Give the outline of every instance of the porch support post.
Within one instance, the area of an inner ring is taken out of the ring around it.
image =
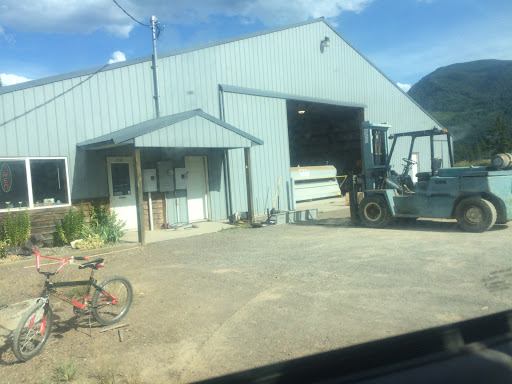
[[[246,179],[247,194],[248,212],[248,220],[251,225],[254,221],[254,214],[253,195],[252,186],[251,165],[250,148],[244,148],[245,157]]]
[[[138,234],[138,240],[141,245],[145,245],[145,239],[144,216],[143,194],[142,185],[142,175],[140,155],[140,149],[134,148],[135,169],[136,179],[136,204],[137,212]]]

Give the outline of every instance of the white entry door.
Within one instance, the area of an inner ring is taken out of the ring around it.
[[[135,182],[133,164],[133,157],[120,157],[118,158],[107,158],[107,167],[109,187],[110,203],[111,210],[116,212],[118,219],[125,221],[125,229],[129,230],[133,229],[137,229],[137,218],[136,203]]]
[[[204,220],[208,218],[208,213],[207,199],[208,195],[207,186],[208,184],[206,162],[206,157],[202,156],[185,156],[185,167],[187,171],[187,177],[186,181],[188,217],[189,222]]]

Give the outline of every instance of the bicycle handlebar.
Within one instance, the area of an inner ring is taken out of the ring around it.
[[[57,274],[63,267],[66,263],[71,262],[74,260],[90,260],[86,257],[73,256],[66,258],[62,258],[47,256],[41,255],[35,250],[31,251],[36,255],[36,268],[38,272],[44,274],[48,274],[48,272],[46,273],[40,271],[39,257],[62,261],[60,265],[56,271],[49,274],[53,275]]]

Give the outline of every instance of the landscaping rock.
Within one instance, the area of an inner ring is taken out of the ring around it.
[[[30,239],[26,241],[19,247],[22,254],[26,255],[30,255],[31,254],[33,249],[34,249],[34,245],[32,241]]]
[[[82,239],[78,239],[76,240],[75,240],[70,243],[71,247],[71,248],[75,249],[77,248],[76,245],[78,242],[82,241]]]
[[[30,241],[31,241],[34,247],[40,247],[44,245],[44,236],[41,234],[37,234],[39,235],[33,235],[30,237]]]

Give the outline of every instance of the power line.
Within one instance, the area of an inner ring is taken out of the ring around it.
[[[114,3],[128,16],[134,21],[141,25],[145,27],[151,28],[151,26],[143,23],[137,20],[132,16],[120,5],[118,3],[116,0],[113,0]]]

